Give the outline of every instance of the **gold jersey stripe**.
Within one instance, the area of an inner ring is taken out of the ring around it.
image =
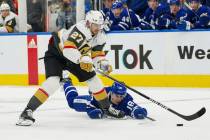
[[[67,41],[64,42],[64,47],[67,46],[72,46],[76,48],[77,48],[75,44],[75,43],[72,42],[67,40]]]

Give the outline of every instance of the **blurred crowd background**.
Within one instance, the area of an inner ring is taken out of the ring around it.
[[[202,29],[206,29],[210,28],[210,0],[84,0],[85,13],[93,9],[96,10],[100,10],[104,16],[105,22],[104,28],[106,32],[117,30],[155,30],[174,29],[183,30]],[[28,32],[37,32],[56,31],[62,28],[68,29],[76,23],[76,15],[79,14],[76,9],[77,0],[26,0],[27,24],[27,28]],[[18,2],[21,0],[0,0],[0,10],[1,14],[0,19],[0,32],[18,32],[19,22],[21,19],[18,15]]]

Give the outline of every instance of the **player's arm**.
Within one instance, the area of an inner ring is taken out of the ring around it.
[[[74,27],[74,29],[70,32],[66,41],[64,41],[63,46],[63,55],[68,59],[73,62],[77,64],[79,63],[79,60],[82,54],[81,53],[79,50],[84,43],[86,38],[85,37],[77,28],[78,27]]]
[[[93,63],[91,57],[90,51],[90,47],[86,42],[86,40],[85,35],[84,35],[75,27],[71,32],[69,35],[68,39],[64,42],[63,46],[63,55],[68,59],[74,63],[79,64],[80,64],[81,69],[86,70],[84,71],[91,72],[93,69]]]
[[[108,73],[112,72],[112,67],[109,63],[109,62],[106,58],[106,54],[105,54],[104,49],[106,42],[105,43],[105,39],[106,41],[105,36],[103,32],[99,34],[97,42],[91,51],[91,57],[93,61],[94,65],[97,69],[101,70],[106,73],[108,74]]]
[[[110,17],[110,22],[111,24],[110,29],[111,31],[124,30],[129,30],[130,27],[129,18],[125,15],[122,17],[121,18],[118,22],[113,22],[115,21],[115,17],[113,16]]]
[[[129,116],[136,119],[144,119],[147,115],[147,110],[146,109],[141,107],[134,102],[132,98],[131,96],[131,98],[127,100],[126,105],[126,107],[128,111]]]
[[[130,25],[129,27],[128,23],[121,21],[119,23],[115,25],[113,23],[110,28],[110,29],[114,31],[125,30],[129,30]]]
[[[189,13],[185,10],[182,10],[181,8],[180,12],[177,13],[177,17],[176,28],[180,30],[190,30],[192,27],[192,23],[190,21],[190,17]]]
[[[5,26],[0,27],[0,32],[5,32],[10,33],[14,32],[14,29],[16,25],[16,21],[15,18],[10,19],[12,20],[7,21],[7,24],[6,22]]]
[[[206,12],[204,14],[203,12],[200,16],[198,21],[194,24],[194,28],[206,28],[210,27],[210,13]]]

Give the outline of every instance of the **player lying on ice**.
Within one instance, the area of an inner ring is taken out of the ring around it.
[[[124,112],[126,116],[129,116],[136,119],[144,119],[147,115],[147,111],[146,109],[141,107],[134,102],[132,97],[131,95],[127,93],[127,89],[126,88],[123,84],[116,82],[115,82],[111,85],[113,86],[105,87],[105,89],[108,94],[109,99],[113,108],[120,110]],[[86,112],[88,116],[92,119],[100,119],[106,116],[100,108],[98,103],[95,99],[91,94],[90,92],[90,95],[78,95],[78,93],[76,89],[72,84],[71,80],[66,80],[63,86],[65,94],[69,107],[79,112]]]

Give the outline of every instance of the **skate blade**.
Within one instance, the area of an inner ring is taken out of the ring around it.
[[[25,120],[21,119],[15,124],[18,126],[31,126],[34,122],[31,120]]]

